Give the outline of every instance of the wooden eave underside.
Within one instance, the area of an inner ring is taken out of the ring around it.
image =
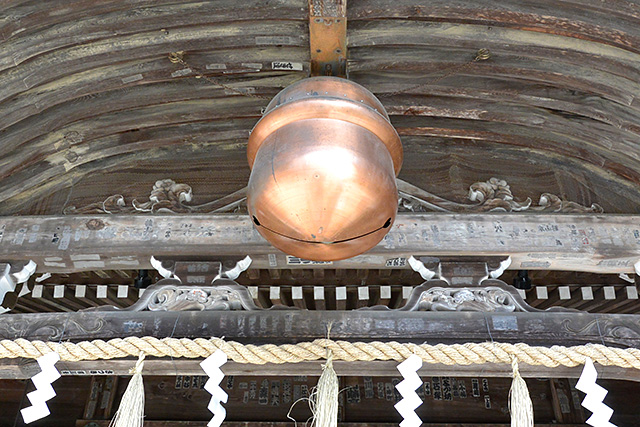
[[[245,186],[249,173],[245,155],[246,139],[267,101],[235,95],[182,72],[183,66],[170,63],[166,56],[173,51],[186,51],[187,62],[236,86],[270,98],[287,85],[309,74],[308,5],[306,1],[244,2],[241,8],[232,0],[209,2],[91,1],[54,2],[7,1],[0,13],[0,148],[0,214],[60,214],[65,206],[82,206],[121,192],[126,197],[143,196],[157,179],[169,178],[192,185],[197,202],[213,201]],[[548,191],[587,206],[596,201],[609,213],[639,211],[640,158],[639,81],[640,73],[640,7],[634,2],[525,2],[519,1],[413,2],[406,0],[351,0],[348,5],[348,77],[379,94],[403,140],[406,160],[400,178],[441,196],[462,202],[471,183],[495,176],[505,179],[520,193],[535,196]],[[493,56],[435,84],[392,96],[383,95],[436,78],[438,72],[471,60],[479,48],[489,48]],[[274,60],[303,63],[303,71],[272,71]],[[215,69],[225,63],[226,73]]]

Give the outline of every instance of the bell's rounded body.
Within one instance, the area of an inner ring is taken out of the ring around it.
[[[264,115],[252,131],[248,145],[248,161],[252,169],[248,189],[248,209],[255,226],[262,236],[283,252],[308,260],[327,261],[343,259],[358,255],[375,246],[389,230],[395,218],[398,198],[395,178],[402,164],[402,145],[381,104],[368,90],[348,80],[330,77],[317,77],[303,80],[284,89],[269,104]]]

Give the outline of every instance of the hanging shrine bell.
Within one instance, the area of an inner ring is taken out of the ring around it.
[[[247,199],[249,215],[260,234],[274,246],[288,254],[313,261],[332,261],[356,256],[374,247],[388,232],[395,218],[398,204],[396,178],[404,158],[400,138],[391,124],[383,106],[373,94],[363,87],[346,79],[331,77],[313,77],[298,82],[282,90],[268,105],[263,116],[251,132],[247,152],[251,172]]]

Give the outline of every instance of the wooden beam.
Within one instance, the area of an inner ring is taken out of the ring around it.
[[[166,427],[170,426],[181,427],[206,427],[209,421],[159,421],[145,420],[144,425],[147,427]],[[228,427],[295,427],[297,424],[286,422],[271,422],[256,421],[252,422],[225,422],[224,425]],[[500,424],[492,423],[488,424],[480,423],[457,423],[453,424],[431,423],[421,423],[425,427],[509,427],[511,424]],[[396,427],[397,423],[338,423],[338,427]],[[109,420],[78,420],[75,427],[108,427],[110,422]],[[535,424],[536,427],[547,426],[578,427],[583,427],[583,424]]]
[[[0,323],[0,339],[24,339],[58,341],[62,339],[72,341],[121,338],[132,336],[177,337],[191,338],[224,336],[226,340],[260,344],[264,343],[281,344],[325,338],[327,325],[332,323],[331,336],[335,340],[366,341],[374,340],[422,342],[451,344],[456,343],[495,341],[500,342],[522,342],[532,345],[578,345],[593,343],[627,347],[640,347],[640,315],[598,314],[575,312],[526,312],[504,313],[460,312],[402,312],[383,310],[324,311],[287,310],[237,311],[128,312],[122,311],[91,311],[64,313],[21,314],[5,315]]]
[[[640,258],[640,215],[468,214],[438,214],[399,214],[391,230],[381,243],[364,255],[326,265],[314,265],[314,268],[384,268],[389,260],[401,258],[394,268],[409,268],[406,259],[410,256],[512,256],[511,269],[583,271],[601,273],[634,273],[634,265]],[[252,268],[308,268],[307,264],[296,263],[274,248],[255,231],[247,215],[120,216],[114,215],[89,215],[85,216],[48,216],[0,217],[0,261],[11,262],[32,259],[38,264],[37,272],[65,273],[78,271],[151,268],[150,256],[187,260],[200,259],[218,260],[249,255],[253,258]],[[275,255],[276,267],[268,257],[269,253]]]
[[[296,375],[319,376],[324,360],[292,364],[267,364],[258,366],[228,362],[221,368],[225,375],[244,376],[292,376]],[[488,363],[468,366],[433,364],[424,365],[418,372],[423,377],[435,376],[470,377],[478,376],[507,378],[512,376],[511,366],[506,364],[492,364]],[[131,368],[136,361],[117,359],[76,362],[60,362],[59,369],[63,376],[129,376]],[[144,376],[205,375],[200,366],[201,359],[177,359],[173,360],[146,358]],[[397,361],[354,362],[334,361],[334,367],[338,376],[361,376],[364,371],[378,377],[398,377]],[[29,379],[41,370],[34,359],[0,359],[0,379]],[[570,368],[562,367],[550,368],[520,364],[519,367],[521,375],[526,378],[580,378],[582,366]],[[640,371],[615,367],[598,365],[598,378],[640,382]]]
[[[311,71],[311,76],[327,76],[346,77],[347,73],[346,67],[347,63],[347,29],[346,6],[347,0],[309,0],[309,32]]]

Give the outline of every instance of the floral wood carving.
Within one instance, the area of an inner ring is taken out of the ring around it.
[[[548,193],[543,193],[541,196],[537,206],[532,207],[531,209],[536,211],[570,213],[603,213],[604,209],[598,204],[593,204],[589,207],[583,206],[575,202],[567,201],[561,199],[556,195]]]
[[[492,178],[488,181],[475,183],[470,186],[468,199],[473,203],[466,204],[453,202],[427,192],[401,180],[397,180],[399,191],[399,210],[407,212],[444,212],[467,213],[496,212],[520,212],[525,211],[559,213],[602,213],[603,209],[597,203],[587,207],[574,202],[564,200],[553,194],[543,192],[537,205],[533,204],[532,199],[528,198],[521,202],[516,201],[506,180]],[[246,213],[246,188],[214,201],[199,205],[190,205],[193,195],[192,189],[189,185],[175,182],[169,178],[155,182],[147,201],[141,202],[134,198],[128,205],[124,196],[119,194],[113,195],[102,201],[79,208],[72,206],[65,209],[63,214],[102,214],[174,213]]]
[[[152,292],[150,299],[144,299],[144,307],[138,307],[143,310],[156,311],[217,310],[243,310],[243,295],[241,295],[242,290],[237,289],[219,288],[205,288],[171,286]],[[253,309],[256,307],[252,305],[249,309]],[[245,301],[250,301],[245,298]]]
[[[545,310],[540,310],[530,306],[522,297],[515,288],[498,279],[485,279],[477,285],[469,286],[453,286],[445,280],[439,279],[432,279],[413,289],[405,305],[393,311],[458,311],[481,312],[538,312],[542,311],[557,312],[577,312],[577,310],[560,307],[552,307]],[[386,306],[373,306],[359,309],[380,311],[393,310]]]
[[[415,311],[468,311],[501,312],[528,311],[518,306],[513,296],[503,289],[495,287],[473,288],[448,288],[436,287],[422,292]]]
[[[512,193],[510,187],[505,180],[501,180],[496,178],[492,178],[484,182],[476,182],[470,186],[468,197],[470,201],[479,203],[477,206],[479,212],[490,211],[497,211],[514,212],[523,211],[529,209],[532,202],[530,198],[521,203],[515,201]]]
[[[556,213],[603,213],[602,207],[596,204],[587,207],[574,202],[564,200],[556,195],[549,193],[542,194],[537,205],[532,203],[532,199],[528,197],[522,202],[516,200],[507,181],[496,178],[492,178],[487,181],[474,183],[470,186],[468,198],[473,204],[456,203],[431,194],[403,181],[398,180],[399,192],[399,207],[400,211],[423,212],[429,212],[433,211],[470,213],[493,212],[520,212],[524,211]]]
[[[174,279],[164,279],[146,289],[142,297],[134,304],[124,309],[119,309],[114,306],[103,306],[87,309],[87,311],[160,311],[223,311],[246,310],[260,310],[255,305],[246,288],[232,281],[224,281],[225,285],[217,286],[186,286]]]
[[[232,280],[226,279],[215,280],[211,286],[203,286],[183,285],[178,279],[162,279],[155,284],[147,288],[141,298],[134,304],[124,309],[120,309],[114,306],[104,306],[88,308],[84,311],[220,311],[230,311],[243,310],[247,311],[266,310],[256,306],[247,288]],[[268,310],[293,309],[285,306],[275,305]]]
[[[188,184],[177,183],[171,179],[157,180],[152,189],[147,201],[141,202],[136,199],[132,200],[130,206],[126,202],[124,196],[119,194],[113,195],[100,202],[90,204],[80,208],[72,206],[65,209],[63,214],[125,214],[148,213],[203,213],[226,212],[246,212],[246,200],[244,189],[216,201],[200,205],[189,205],[193,197],[192,189]]]

